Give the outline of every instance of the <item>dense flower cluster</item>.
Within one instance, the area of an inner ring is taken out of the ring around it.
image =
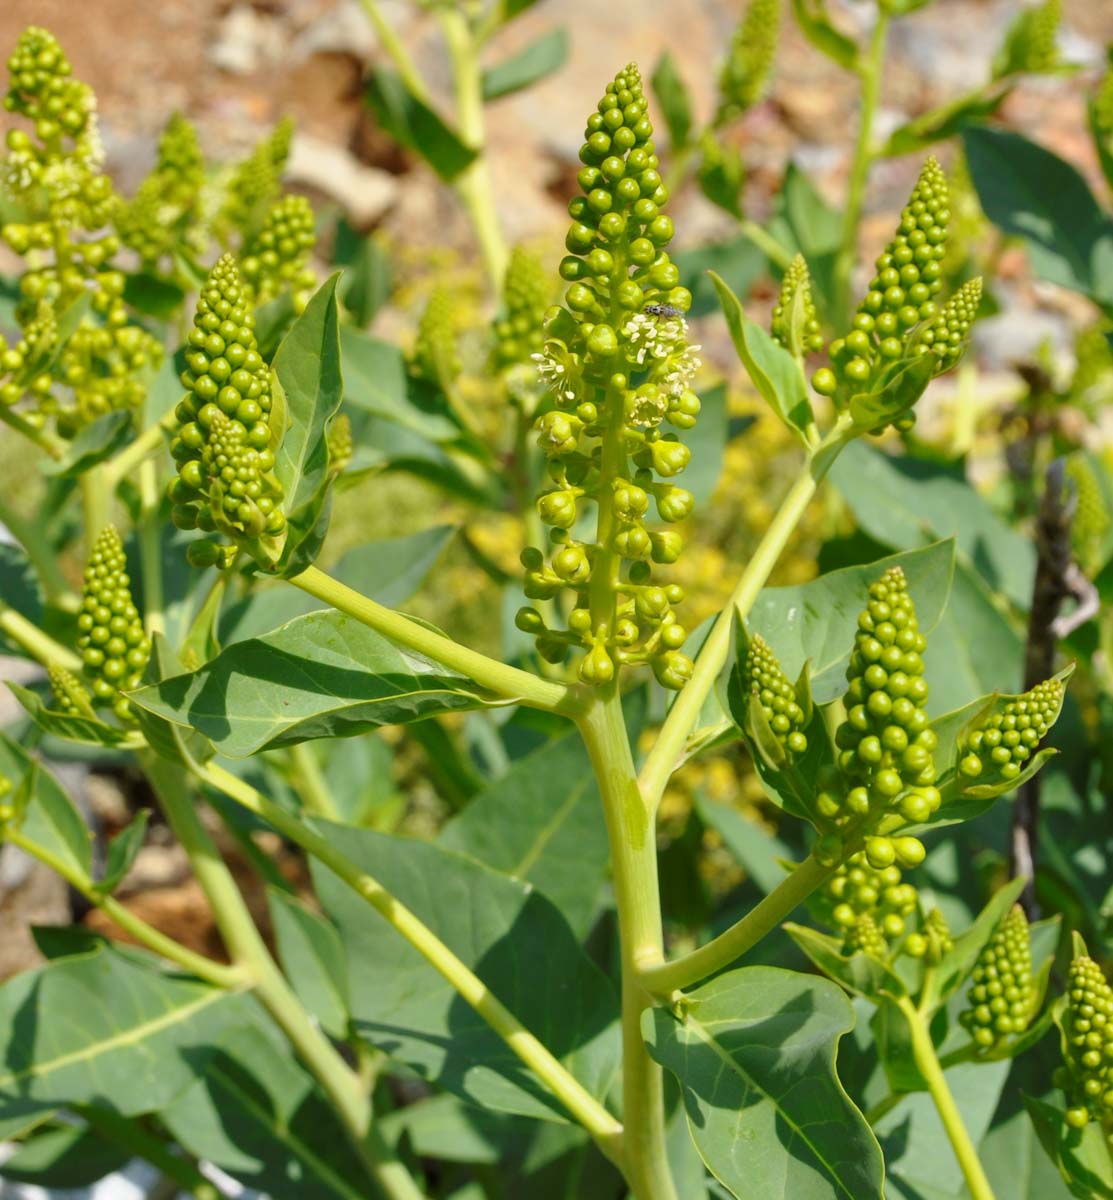
[[[994,75],[998,78],[1017,73],[1044,73],[1054,71],[1059,61],[1057,38],[1062,16],[1062,0],[1046,0],[1040,5],[1021,8],[1007,32],[1004,43],[994,62]]]
[[[251,238],[262,226],[271,207],[279,197],[282,176],[289,154],[294,131],[293,122],[287,117],[278,122],[270,134],[259,142],[248,157],[234,168],[227,183],[222,204],[216,218],[217,231],[226,243],[231,232],[235,232],[245,239]]]
[[[772,71],[776,55],[782,6],[779,0],[750,0],[745,13],[733,35],[729,54],[721,70],[719,80],[720,104],[718,118],[721,122],[745,112],[762,98]]]
[[[91,681],[93,696],[98,703],[111,705],[117,717],[124,721],[130,718],[130,707],[121,693],[139,687],[151,647],[132,596],[124,551],[116,529],[110,525],[100,533],[91,551],[85,571],[81,611],[78,617],[78,648]],[[77,694],[68,693],[75,707],[80,707]],[[61,697],[70,690],[64,686],[58,700],[65,704]]]
[[[494,369],[506,371],[530,361],[530,356],[541,351],[543,343],[543,321],[552,293],[549,277],[542,264],[535,256],[521,246],[517,246],[512,251],[505,279],[501,314],[493,324],[494,342],[491,354]]]
[[[1065,1071],[1058,1076],[1058,1081],[1068,1096],[1067,1123],[1074,1128],[1082,1128],[1092,1120],[1107,1122],[1113,1113],[1113,993],[1099,965],[1090,957],[1083,955],[1071,962],[1066,1009],[1063,1020]]]
[[[292,195],[283,198],[272,206],[261,228],[245,240],[240,262],[242,277],[253,289],[255,304],[261,304],[287,290],[291,291],[297,310],[303,309],[317,280],[308,263],[316,243],[315,217],[309,202],[304,196]]]
[[[523,553],[528,598],[547,601],[567,587],[574,595],[566,629],[549,628],[539,610],[530,606],[519,613],[518,626],[537,635],[540,654],[559,662],[573,645],[585,651],[577,667],[584,683],[609,684],[621,664],[649,663],[662,686],[680,689],[691,673],[691,661],[680,649],[687,635],[672,611],[684,596],[678,585],[663,586],[653,581],[653,564],[674,564],[683,546],[678,532],[649,530],[646,523],[652,500],[663,522],[681,521],[692,511],[692,494],[668,482],[688,465],[690,450],[675,434],[693,427],[701,405],[690,385],[700,364],[683,316],[692,299],[664,248],[673,236],[673,221],[660,210],[666,199],[639,72],[632,64],[617,75],[587,122],[578,178],[583,193],[569,203],[572,220],[559,273],[568,283],[564,304],[548,314],[544,350],[533,357],[553,399],[535,424],[554,487],[537,500],[541,519],[551,530],[552,554],[534,548]],[[596,510],[596,539],[582,542],[575,531],[588,503]]]
[[[903,883],[901,869],[892,863],[880,868],[871,864],[865,852],[859,851],[842,864],[822,888],[822,898],[830,907],[829,921],[845,936],[844,953],[866,948],[866,940],[873,943],[872,954],[877,952],[876,934],[887,942],[901,938],[905,933],[907,920],[915,910],[917,901],[916,889],[910,884]],[[865,934],[855,931],[864,917],[869,919]]]
[[[778,300],[772,312],[771,329],[773,340],[798,357],[821,350],[823,342],[816,306],[813,299],[811,280],[806,260],[798,253],[785,271]]]
[[[909,934],[902,947],[903,951],[912,957],[924,959],[929,965],[937,965],[954,947],[953,937],[945,917],[939,908],[933,908],[925,917],[922,931]]]
[[[48,666],[48,676],[53,694],[60,711],[72,716],[96,717],[89,694],[79,679],[71,672],[53,663]]]
[[[1058,716],[1063,694],[1063,685],[1060,679],[1049,679],[1039,684],[1029,692],[1000,706],[995,706],[964,739],[964,754],[959,765],[960,772],[968,779],[984,782],[1014,780]]]
[[[417,376],[443,388],[450,388],[460,376],[462,367],[457,338],[455,308],[451,293],[439,285],[431,293],[419,320],[416,338],[411,359],[412,369]]]
[[[803,754],[807,748],[807,739],[802,731],[805,721],[805,713],[798,702],[794,687],[785,675],[772,650],[760,635],[754,635],[751,639],[743,666],[741,682],[744,693],[755,696],[774,736],[784,752],[791,759]]]
[[[186,355],[187,369],[181,378],[188,391],[175,410],[179,428],[170,448],[179,472],[170,485],[173,521],[180,528],[223,532],[235,541],[281,535],[287,522],[280,507],[283,491],[273,472],[275,446],[284,430],[271,430],[272,402],[268,368],[258,353],[250,293],[241,281],[234,259],[226,254],[215,264],[200,295]],[[229,565],[236,548],[218,547],[210,541],[191,546],[191,559],[199,565]]]
[[[984,1051],[997,1048],[1027,1028],[1032,1016],[1033,990],[1029,931],[1027,919],[1022,908],[1014,905],[979,956],[972,973],[966,1008],[958,1019],[968,1029],[977,1047]]]

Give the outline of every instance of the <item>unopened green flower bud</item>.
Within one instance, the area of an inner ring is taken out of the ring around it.
[[[781,0],[750,0],[743,17],[733,35],[729,55],[721,70],[719,80],[720,102],[718,120],[722,122],[748,110],[762,97],[775,62],[781,13]]]
[[[810,274],[804,256],[798,253],[785,271],[778,301],[773,310],[771,320],[771,330],[774,341],[798,357],[821,350],[823,346],[823,339],[812,293]]]
[[[1063,685],[1061,680],[1053,678],[1045,681],[1023,695],[995,705],[964,738],[959,768],[963,777],[985,783],[1015,780],[1057,718],[1062,703]]]
[[[774,736],[790,760],[799,757],[807,748],[807,740],[804,733],[805,715],[797,700],[794,687],[785,675],[772,650],[760,635],[754,635],[750,641],[739,680],[743,692],[756,698]]]
[[[966,1008],[958,1018],[969,1032],[977,1048],[982,1051],[998,1048],[1027,1029],[1032,1016],[1033,988],[1028,922],[1022,909],[1015,904],[979,955],[972,973]]]

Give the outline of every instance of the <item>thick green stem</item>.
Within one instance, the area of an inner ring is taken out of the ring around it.
[[[996,1200],[948,1085],[938,1059],[925,1018],[906,996],[897,1002],[909,1024],[914,1061],[925,1081],[952,1147],[973,1200]]]
[[[370,1102],[356,1073],[347,1065],[303,1007],[272,958],[229,871],[199,819],[184,771],[177,765],[147,753],[141,760],[160,800],[168,822],[189,860],[194,873],[211,906],[213,918],[234,962],[249,974],[254,992],[323,1089],[380,1188],[392,1200],[419,1200],[422,1194],[407,1174],[399,1180],[399,1164],[385,1164],[373,1153],[369,1139],[372,1116]]]
[[[773,263],[783,271],[791,265],[793,254],[786,249],[763,227],[755,221],[747,217],[739,218],[739,230]]]
[[[55,664],[71,671],[81,671],[82,663],[78,656],[44,632],[36,625],[14,609],[0,601],[0,632],[44,666]]]
[[[213,762],[194,767],[201,779],[273,826],[277,831],[324,864],[357,893],[415,948],[456,990],[551,1091],[577,1121],[593,1136],[602,1150],[618,1163],[622,1159],[623,1127],[512,1014],[483,983],[437,936],[380,884],[321,835],[269,799]]]
[[[836,866],[824,866],[814,856],[810,856],[737,923],[705,945],[671,962],[643,966],[640,973],[642,985],[656,996],[667,997],[677,990],[693,985],[738,959],[787,918],[797,906],[801,903],[834,872]]]
[[[883,10],[879,10],[868,53],[857,68],[861,83],[861,94],[858,132],[849,176],[840,244],[833,271],[834,295],[838,311],[834,314],[837,327],[846,326],[850,311],[850,282],[856,255],[858,229],[861,217],[865,188],[870,168],[876,156],[872,143],[873,127],[879,103],[889,18]]]
[[[664,955],[658,881],[654,818],[639,789],[617,688],[612,686],[579,724],[591,760],[604,808],[612,859],[614,888],[620,932],[622,975],[623,1119],[625,1130],[625,1173],[635,1200],[677,1200],[666,1153],[663,1072],[647,1052],[641,1028],[642,1015],[654,1002],[638,978],[643,965],[659,963]]]
[[[109,523],[111,514],[112,494],[103,465],[96,465],[85,471],[80,478],[86,552],[90,552],[96,539]]]
[[[250,978],[243,968],[219,963],[192,951],[148,924],[112,897],[99,891],[91,881],[73,869],[69,863],[26,837],[19,830],[9,830],[4,834],[6,839],[59,875],[71,887],[101,911],[136,942],[188,972],[216,986],[239,991],[250,985]]]
[[[455,642],[364,596],[312,566],[289,582],[394,641],[465,675],[481,686],[508,700],[573,717],[582,713],[584,702],[581,690],[541,679],[531,673],[505,665]]]
[[[499,224],[486,154],[486,137],[478,46],[465,13],[460,6],[445,6],[438,11],[453,67],[458,129],[463,141],[477,153],[470,165],[455,178],[454,185],[473,225],[493,292],[496,297],[501,294],[509,255]]]
[[[744,619],[748,614],[824,476],[852,433],[849,418],[840,417],[821,445],[813,452],[765,533],[697,656],[692,676],[675,700],[641,771],[640,786],[653,812],[682,755],[690,732],[695,728],[704,704],[727,660],[735,617]]]
[[[0,420],[30,440],[55,461],[61,460],[65,454],[64,444],[44,430],[37,428],[9,406],[0,404]]]
[[[114,492],[117,485],[129,476],[139,465],[143,463],[163,445],[171,427],[170,422],[173,418],[168,418],[166,423],[157,422],[147,427],[117,455],[104,464],[104,476],[107,489]]]
[[[156,464],[145,459],[139,466],[139,486],[141,513],[138,535],[143,588],[143,619],[148,636],[165,632],[163,608],[163,592],[160,505]]]
[[[334,822],[339,822],[341,818],[328,787],[319,763],[311,746],[307,743],[299,743],[289,749],[290,763],[293,770],[295,788],[306,811]]]
[[[412,96],[426,103],[430,101],[428,90],[402,40],[384,16],[376,0],[361,0],[362,7],[372,26],[381,45],[393,63],[406,88]]]

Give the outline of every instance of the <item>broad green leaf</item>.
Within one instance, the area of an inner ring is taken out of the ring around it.
[[[269,908],[279,955],[285,972],[300,1000],[329,1036],[342,1041],[348,1037],[349,1009],[348,968],[344,947],[334,926],[294,897],[276,888],[269,888],[268,893]]]
[[[101,416],[83,428],[69,443],[64,457],[57,461],[49,460],[40,465],[40,470],[47,475],[75,479],[120,451],[129,440],[132,429],[132,417],[129,411],[114,411]]]
[[[1042,278],[1088,295],[1100,303],[1113,303],[1113,218],[1100,209],[1081,174],[1072,165],[1045,148],[1014,132],[987,128],[965,129],[963,136],[969,171],[986,216],[1006,233],[1024,239],[1033,271]]]
[[[752,382],[774,412],[799,435],[814,421],[801,372],[794,358],[775,342],[758,324],[747,317],[738,298],[718,274],[711,272],[712,282],[717,290],[734,346]]]
[[[194,1081],[195,1074],[240,1011],[240,999],[201,982],[138,964],[137,959],[104,946],[88,953],[58,960],[38,969],[17,975],[0,988],[0,1037],[5,1041],[0,1068],[0,1115],[5,1115],[10,1107],[26,1103],[91,1104],[110,1108],[126,1116],[160,1110]]]
[[[0,1165],[0,1176],[10,1181],[51,1189],[84,1188],[123,1168],[132,1158],[127,1148],[106,1141],[87,1126],[61,1125],[35,1132]]]
[[[962,131],[966,126],[979,123],[994,115],[1012,92],[1014,86],[988,85],[928,111],[898,127],[889,137],[882,151],[883,155],[892,157],[921,152],[929,146],[949,138]]]
[[[922,395],[933,376],[935,360],[930,354],[923,354],[916,358],[902,359],[883,367],[871,391],[850,394],[848,408],[858,429],[869,432],[899,418],[910,411]]]
[[[735,145],[720,139],[711,131],[706,131],[700,140],[700,158],[696,173],[696,181],[707,200],[740,221],[744,216],[742,195],[746,178],[745,163],[741,152]]]
[[[338,811],[338,818],[346,823],[391,831],[405,814],[408,801],[392,778],[391,767],[394,751],[382,738],[373,733],[361,737],[346,739],[329,745],[325,765],[325,780]],[[424,734],[439,727],[436,722],[419,722],[410,729],[420,743]]]
[[[837,308],[833,272],[842,232],[843,217],[840,213],[828,205],[809,178],[794,162],[789,162],[775,202],[774,215],[768,226],[770,233],[791,253],[799,252],[805,256],[813,286],[813,295],[821,314],[830,314]]]
[[[684,485],[693,495],[697,507],[710,503],[721,477],[724,451],[728,437],[727,389],[725,384],[719,384],[700,393],[701,408],[699,420],[696,425],[685,437],[692,454],[691,462],[683,478]]]
[[[416,534],[366,543],[347,552],[330,572],[335,578],[381,604],[395,608],[410,599],[456,532],[453,526],[430,527]],[[299,616],[326,608],[321,601],[283,582],[258,587],[247,597],[228,608],[220,619],[220,640],[226,645],[262,635]]]
[[[1080,1200],[1113,1200],[1113,1161],[1105,1144],[1106,1136],[1100,1125],[1092,1122],[1079,1131],[1067,1125],[1061,1103],[1052,1103],[1025,1095],[1024,1102],[1043,1148],[1058,1168],[1072,1195]]]
[[[688,144],[692,126],[691,98],[670,51],[666,49],[661,54],[651,76],[652,89],[669,134],[670,150],[674,154]]]
[[[8,542],[0,542],[0,597],[3,603],[37,625],[41,625],[43,621],[43,596],[37,575],[23,548]],[[0,634],[0,643],[6,651],[23,656],[27,653],[18,645],[10,642]]]
[[[792,0],[793,11],[801,30],[811,44],[846,70],[855,70],[859,54],[857,45],[833,26],[828,16],[824,0]]]
[[[307,554],[297,551],[310,537],[323,538],[323,531],[316,528],[324,513],[330,475],[325,427],[339,409],[343,395],[340,364],[339,321],[335,292],[339,275],[334,275],[316,292],[275,353],[273,369],[285,401],[288,424],[275,456],[275,474],[284,488],[283,511],[287,514],[290,530],[283,557],[288,570],[299,571],[307,564]]]
[[[519,1151],[537,1125],[527,1119],[489,1111],[466,1103],[449,1093],[439,1093],[384,1115],[380,1120],[380,1132],[391,1145],[403,1138],[416,1156],[456,1162],[493,1165],[505,1161],[508,1152]]]
[[[131,868],[144,842],[149,818],[149,810],[143,808],[135,816],[109,843],[103,878],[97,883],[97,891],[102,894],[111,894],[124,879]]]
[[[19,824],[23,835],[57,857],[84,879],[91,879],[92,863],[91,834],[85,821],[55,777],[30,756],[16,741],[0,730],[0,774],[12,782],[17,794],[24,792],[18,803],[23,809]]]
[[[359,1157],[323,1094],[296,1060],[289,1045],[260,1014],[235,1030],[176,1100],[158,1114],[162,1122],[188,1152],[219,1167],[247,1187],[281,1200],[362,1200],[376,1192]]]
[[[6,685],[37,727],[43,731],[65,740],[104,747],[116,747],[128,741],[128,732],[99,720],[49,709],[43,699],[37,692],[10,682]]]
[[[692,292],[693,300],[689,316],[696,317],[718,312],[720,307],[717,292],[708,273],[713,270],[725,281],[736,295],[746,295],[757,280],[765,276],[767,269],[766,257],[747,236],[741,234],[736,237],[678,251],[673,258],[681,274],[681,284]]]
[[[190,759],[203,763],[213,756],[214,749],[210,741],[197,729],[176,724],[161,715],[137,705],[132,708],[133,715],[151,749],[162,758],[181,764]],[[164,636],[158,632],[153,636],[151,654],[144,675],[144,685],[155,690],[174,675],[180,665],[176,660]]]
[[[462,812],[445,826],[438,843],[518,879],[534,884],[559,909],[578,938],[585,935],[596,911],[596,903],[608,862],[607,836],[594,774],[579,734],[573,731],[515,762],[509,771],[469,802]]]
[[[271,361],[279,345],[293,324],[297,314],[292,290],[286,290],[276,297],[259,306],[256,310],[256,335],[259,352],[265,361]]]
[[[1001,519],[957,470],[916,459],[888,455],[860,441],[848,444],[831,470],[830,477],[851,506],[860,525],[876,540],[898,549],[910,549],[941,538],[954,537],[958,554],[982,573],[995,591],[1001,592],[1020,608],[1028,607],[1035,570],[1035,551],[1031,541]]]
[[[811,690],[817,705],[839,697],[845,688],[844,670],[853,646],[858,616],[867,603],[869,585],[893,565],[903,567],[916,607],[921,631],[931,632],[946,608],[954,564],[954,541],[942,541],[918,550],[887,557],[870,564],[833,571],[806,584],[763,589],[746,622],[769,643],[790,678],[798,674],[807,659],[811,662]]]
[[[608,980],[581,951],[570,928],[552,904],[532,887],[434,844],[321,822],[315,823],[360,866],[421,919],[572,1072],[596,1097],[606,1096],[618,1068],[617,1002]],[[348,954],[353,1018],[360,1035],[421,1075],[476,1104],[502,1111],[562,1121],[565,1111],[435,969],[347,886],[316,862],[312,872],[321,903],[338,928]]]
[[[853,1027],[853,1008],[840,988],[829,981],[771,967],[747,967],[726,973],[683,997],[679,1015],[658,1007],[643,1016],[643,1030],[651,1055],[676,1076],[681,1086],[691,1134],[709,1170],[740,1200],[761,1196],[762,1200],[881,1200],[883,1163],[872,1132],[839,1083],[834,1067],[838,1040]]]
[[[196,672],[175,676],[129,694],[135,706],[209,738],[220,752],[232,758],[247,757],[262,749],[289,745],[319,737],[351,736],[380,725],[405,723],[435,714],[493,703],[469,680],[391,642],[344,614],[330,610],[297,618],[266,635],[233,644]]]
[[[481,85],[483,100],[490,101],[524,89],[559,70],[568,58],[569,41],[567,31],[561,27],[543,34],[507,59],[482,72]]]
[[[726,846],[761,891],[767,894],[785,879],[786,872],[783,863],[792,860],[792,852],[787,844],[730,805],[697,798],[697,810],[702,819],[721,836]]]
[[[333,253],[334,263],[345,268],[339,291],[339,299],[359,329],[365,329],[389,298],[392,288],[392,270],[389,255],[379,239],[372,235],[361,235],[342,216],[337,223]]]
[[[161,321],[170,321],[184,302],[185,293],[180,285],[169,279],[147,272],[126,273],[124,280],[123,300],[138,312]]]
[[[469,166],[476,156],[476,150],[465,143],[432,108],[410,93],[397,72],[378,66],[367,81],[365,97],[381,127],[395,140],[424,159],[444,181],[450,182]]]
[[[880,960],[861,951],[847,956],[842,952],[840,939],[819,932],[807,927],[790,923],[785,925],[785,930],[811,961],[829,977],[852,993],[876,1000],[884,993],[897,998],[907,991],[901,979]]]

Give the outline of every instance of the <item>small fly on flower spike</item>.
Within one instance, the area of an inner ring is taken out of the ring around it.
[[[684,315],[683,310],[673,305],[656,303],[652,303],[646,305],[642,310],[644,314],[666,318],[680,318]]]

